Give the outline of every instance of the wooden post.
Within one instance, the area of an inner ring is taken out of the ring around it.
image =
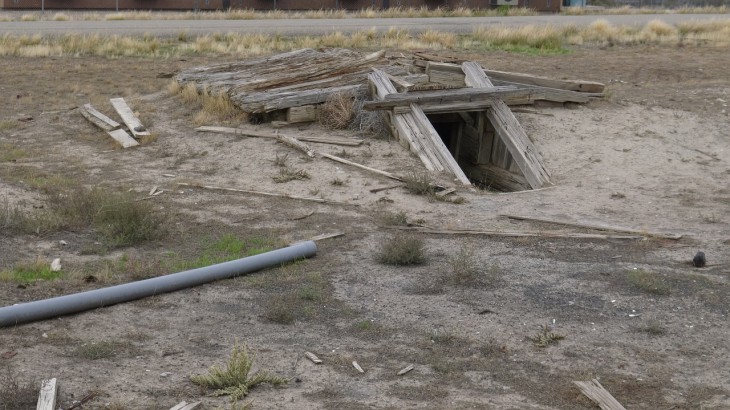
[[[42,381],[37,404],[36,410],[55,410],[57,394],[57,381],[56,377],[51,379],[45,380]]]

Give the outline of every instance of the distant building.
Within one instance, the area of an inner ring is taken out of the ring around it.
[[[40,10],[42,6],[46,9],[67,10],[79,9],[100,10],[115,10],[118,6],[119,10],[225,10],[230,8],[243,9],[270,10],[276,9],[283,10],[308,10],[333,9],[356,10],[368,8],[382,9],[394,7],[403,7],[456,8],[461,7],[479,9],[493,8],[501,6],[513,6],[533,8],[539,11],[556,12],[560,10],[560,0],[0,0],[0,9],[13,9]]]

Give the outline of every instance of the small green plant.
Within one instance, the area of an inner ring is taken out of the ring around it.
[[[671,292],[671,288],[666,282],[664,278],[658,274],[641,269],[635,269],[627,272],[626,277],[627,282],[633,287],[648,293],[658,295],[669,295]]]
[[[336,186],[344,186],[346,182],[343,180],[339,178],[336,178],[331,181],[331,185]]]
[[[561,340],[565,338],[564,336],[557,334],[552,332],[552,330],[549,326],[545,325],[541,329],[538,333],[529,339],[538,347],[543,348],[550,346],[548,345],[557,344]]]
[[[310,178],[310,175],[306,171],[302,170],[293,170],[289,168],[285,167],[280,169],[280,174],[271,178],[277,183],[284,183],[289,182],[295,180],[305,180]]]
[[[190,377],[192,382],[208,389],[216,389],[213,393],[218,396],[229,395],[233,403],[242,398],[246,397],[253,388],[261,384],[270,384],[276,386],[286,384],[289,380],[264,371],[259,371],[253,374],[250,374],[254,361],[254,357],[250,354],[246,344],[240,345],[236,342],[233,347],[231,356],[224,367],[217,365],[212,366],[206,375],[193,375]]]
[[[409,193],[416,195],[424,195],[429,196],[434,194],[433,178],[431,176],[428,172],[420,172],[414,171],[404,178],[405,186]]]
[[[7,270],[0,270],[0,281],[7,281],[23,283],[29,283],[41,280],[53,280],[59,278],[64,274],[60,271],[53,271],[50,266],[50,263],[38,257],[34,262],[28,262],[20,263],[11,269]]]
[[[424,240],[416,237],[403,235],[397,235],[388,240],[383,243],[376,259],[381,263],[391,265],[414,265],[423,264],[426,260]]]
[[[79,346],[72,352],[72,356],[90,360],[108,359],[116,356],[121,347],[119,343],[111,341],[101,341],[97,342],[90,342],[84,343]]]
[[[473,285],[479,282],[482,276],[478,262],[475,256],[474,250],[466,245],[462,245],[457,254],[450,258],[451,274],[449,280],[453,285]]]
[[[277,152],[275,155],[275,159],[272,161],[275,165],[279,167],[285,168],[287,167],[288,153],[286,153],[280,156]]]
[[[265,303],[265,310],[263,316],[268,322],[287,325],[292,323],[296,320],[295,311],[298,304],[295,296],[290,294],[281,294],[270,297]]]
[[[0,131],[4,131],[13,129],[18,127],[19,125],[20,124],[16,121],[10,120],[0,120]]]

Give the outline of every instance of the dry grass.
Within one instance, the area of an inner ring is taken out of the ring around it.
[[[425,245],[423,240],[417,237],[406,235],[397,235],[382,243],[381,247],[377,255],[377,259],[380,263],[399,266],[412,265],[418,265],[426,262]]]
[[[22,379],[13,372],[10,367],[5,367],[3,374],[0,374],[0,407],[4,410],[24,410],[35,407],[37,399],[39,386],[35,384],[32,380],[28,380]]]
[[[194,125],[224,124],[239,123],[247,121],[247,114],[234,105],[227,94],[211,92],[208,88],[199,92],[195,83],[188,83],[183,87],[177,81],[173,80],[168,84],[167,90],[170,94],[179,96],[186,104],[193,105],[199,110],[193,120]]]
[[[356,114],[355,110],[357,107],[355,98],[351,92],[342,92],[333,94],[327,98],[326,102],[322,104],[319,110],[319,122],[326,128],[335,130],[348,128]]]
[[[596,44],[669,44],[727,46],[730,42],[730,19],[681,23],[675,26],[656,20],[644,26],[612,26],[603,19],[587,26],[569,26],[535,25],[519,27],[501,26],[489,26],[477,28],[471,34],[456,36],[454,34],[430,30],[418,35],[396,28],[381,32],[369,30],[347,34],[333,33],[321,36],[303,36],[287,37],[279,35],[222,33],[211,34],[192,38],[188,36],[157,38],[150,36],[111,36],[70,34],[62,36],[17,36],[6,34],[0,37],[0,56],[15,56],[38,57],[69,55],[93,55],[113,57],[135,56],[165,58],[173,56],[227,54],[237,57],[245,57],[304,48],[338,47],[349,48],[385,48],[408,49],[445,48],[464,50],[498,49],[512,51],[536,53],[562,53],[567,45]]]
[[[622,7],[598,8],[570,7],[561,9],[561,14],[570,15],[624,15],[647,14],[726,14],[730,13],[730,7],[726,6],[713,6],[691,7],[684,7],[671,9],[667,9],[640,7],[620,6]]]

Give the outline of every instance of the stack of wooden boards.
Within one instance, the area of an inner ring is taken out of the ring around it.
[[[231,102],[249,114],[280,113],[290,123],[317,120],[317,107],[334,95],[345,93],[357,99],[371,99],[362,104],[364,110],[383,110],[392,133],[402,144],[416,154],[429,171],[448,173],[465,186],[477,181],[501,190],[539,189],[550,184],[550,176],[539,154],[509,107],[533,103],[540,100],[564,103],[587,103],[592,98],[603,96],[604,84],[588,81],[550,79],[527,74],[489,70],[474,62],[419,53],[410,56],[380,52],[364,55],[350,50],[334,49],[319,51],[304,49],[248,61],[189,69],[178,74],[175,79],[184,87],[193,85],[199,93],[226,94]],[[432,123],[434,115],[453,125],[453,135],[445,136],[439,133]]]
[[[150,133],[144,126],[131,109],[123,98],[111,98],[110,102],[121,118],[124,123],[127,127],[132,136],[123,128],[121,124],[110,118],[97,110],[90,104],[86,104],[79,108],[82,115],[95,125],[105,131],[124,148],[127,148],[139,145],[137,140],[150,135]]]

